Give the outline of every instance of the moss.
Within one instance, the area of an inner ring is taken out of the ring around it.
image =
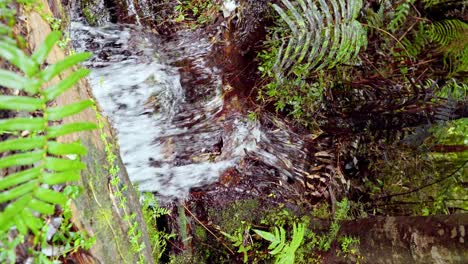
[[[230,234],[235,232],[242,225],[241,221],[252,223],[259,215],[259,201],[254,199],[249,199],[247,200],[242,200],[233,202],[222,209],[212,208],[208,209],[208,215],[209,219],[219,226],[220,226],[223,231]]]
[[[203,227],[199,226],[196,226],[195,229],[195,234],[196,238],[202,240],[206,240],[207,236],[206,231]]]
[[[97,19],[95,15],[92,12],[88,6],[86,6],[82,9],[82,13],[86,21],[91,25],[96,25],[97,23]]]

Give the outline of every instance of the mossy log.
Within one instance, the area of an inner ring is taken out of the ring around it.
[[[340,236],[351,236],[359,238],[360,242],[357,246],[357,250],[362,257],[361,263],[387,264],[388,263],[411,263],[415,264],[420,263],[468,263],[468,252],[467,248],[468,239],[466,231],[468,220],[468,214],[452,214],[454,215],[423,216],[377,217],[341,222]],[[330,251],[330,255],[324,257],[328,263],[356,263],[351,259],[347,259],[333,255],[333,251]]]

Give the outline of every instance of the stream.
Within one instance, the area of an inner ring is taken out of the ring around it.
[[[116,131],[121,155],[130,178],[143,192],[152,192],[163,199],[185,198],[191,189],[216,182],[224,171],[235,168],[240,174],[254,177],[267,175],[271,181],[280,182],[302,181],[303,171],[307,171],[309,164],[304,163],[308,154],[303,140],[284,123],[269,113],[256,120],[249,119],[241,102],[239,108],[227,107],[231,103],[223,95],[236,89],[223,81],[223,73],[214,61],[213,45],[203,32],[182,30],[169,37],[162,37],[135,25],[109,24],[99,27],[92,27],[75,20],[71,25],[71,36],[76,51],[92,51],[94,55],[85,65],[93,70],[88,79],[95,97]],[[262,170],[255,170],[253,166],[245,166],[247,158],[261,165]]]

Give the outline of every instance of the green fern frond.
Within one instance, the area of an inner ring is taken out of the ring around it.
[[[278,50],[275,63],[272,67],[277,79],[279,80],[292,74],[297,67],[301,67],[301,71],[306,72],[313,70],[319,70],[325,68],[331,69],[338,64],[347,63],[355,59],[361,48],[367,44],[366,33],[360,23],[356,20],[358,13],[362,6],[362,0],[331,0],[325,3],[325,0],[314,1],[306,0],[299,0],[292,2],[288,0],[281,0],[283,7],[275,4],[272,5],[285,25],[280,29],[286,32],[286,38],[278,38],[278,34],[274,34],[271,43],[282,43]]]
[[[449,19],[436,22],[427,26],[427,33],[431,41],[439,45],[439,50],[444,53],[444,62],[446,67],[448,67],[451,74],[468,71],[468,54],[467,50],[468,46],[467,42],[468,36],[468,23],[457,19]]]
[[[21,112],[21,117],[0,120],[0,131],[14,135],[28,135],[12,137],[0,143],[0,151],[3,156],[0,160],[0,168],[18,172],[0,179],[0,208],[4,208],[0,213],[0,233],[7,232],[11,227],[15,226],[21,234],[25,234],[30,230],[37,234],[42,225],[42,220],[37,215],[50,215],[54,213],[56,205],[64,206],[68,199],[65,195],[52,189],[52,185],[79,180],[80,172],[85,166],[80,160],[80,156],[86,154],[86,150],[81,143],[57,143],[57,137],[80,131],[93,129],[97,126],[92,123],[82,123],[56,124],[64,118],[78,113],[94,103],[88,100],[61,107],[51,107],[53,100],[70,88],[90,72],[84,68],[71,73],[68,77],[49,87],[43,87],[56,76],[63,73],[67,70],[90,57],[91,53],[82,53],[70,56],[44,69],[41,67],[55,44],[61,36],[60,32],[53,32],[47,36],[44,42],[30,57],[5,37],[0,40],[0,57],[23,72],[21,73],[0,69],[0,82],[3,87],[19,91],[21,95],[0,95],[0,109]],[[35,117],[24,117],[33,112]]]
[[[399,4],[396,8],[396,10],[394,15],[392,19],[389,23],[387,27],[387,29],[393,33],[394,33],[403,25],[406,20],[410,10],[412,4],[414,4],[415,0],[405,0]]]
[[[260,230],[254,229],[253,228],[254,232],[264,239],[270,242],[268,249],[271,250],[269,253],[277,256],[276,263],[281,264],[294,264],[295,258],[295,253],[302,243],[304,238],[305,232],[305,224],[294,224],[292,237],[290,242],[286,242],[286,230],[282,227],[275,227],[274,233],[272,233]]]
[[[411,37],[406,37],[401,41],[405,48],[411,56],[416,57],[421,53],[430,41],[430,39],[426,31],[426,29],[423,23],[418,23],[418,28],[415,32],[411,39],[409,38]]]
[[[433,41],[442,46],[448,46],[451,42],[460,40],[464,40],[466,44],[466,39],[468,36],[468,24],[463,21],[456,19],[449,19],[441,21],[429,25],[427,31],[429,36]]]

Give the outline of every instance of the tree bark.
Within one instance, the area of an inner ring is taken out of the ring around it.
[[[359,263],[371,263],[376,264],[383,263],[387,264],[394,263],[408,263],[415,264],[419,263],[423,264],[430,263],[442,264],[455,263],[468,263],[468,239],[467,234],[468,214],[456,214],[452,215],[444,215],[424,217],[423,216],[405,217],[379,217],[363,219],[352,221],[344,221],[341,223],[340,236],[351,236],[361,239],[357,247],[359,253],[363,258]],[[325,257],[325,263],[356,263],[356,259],[353,256],[346,258],[341,253],[338,257],[337,250],[331,250],[329,254]]]

